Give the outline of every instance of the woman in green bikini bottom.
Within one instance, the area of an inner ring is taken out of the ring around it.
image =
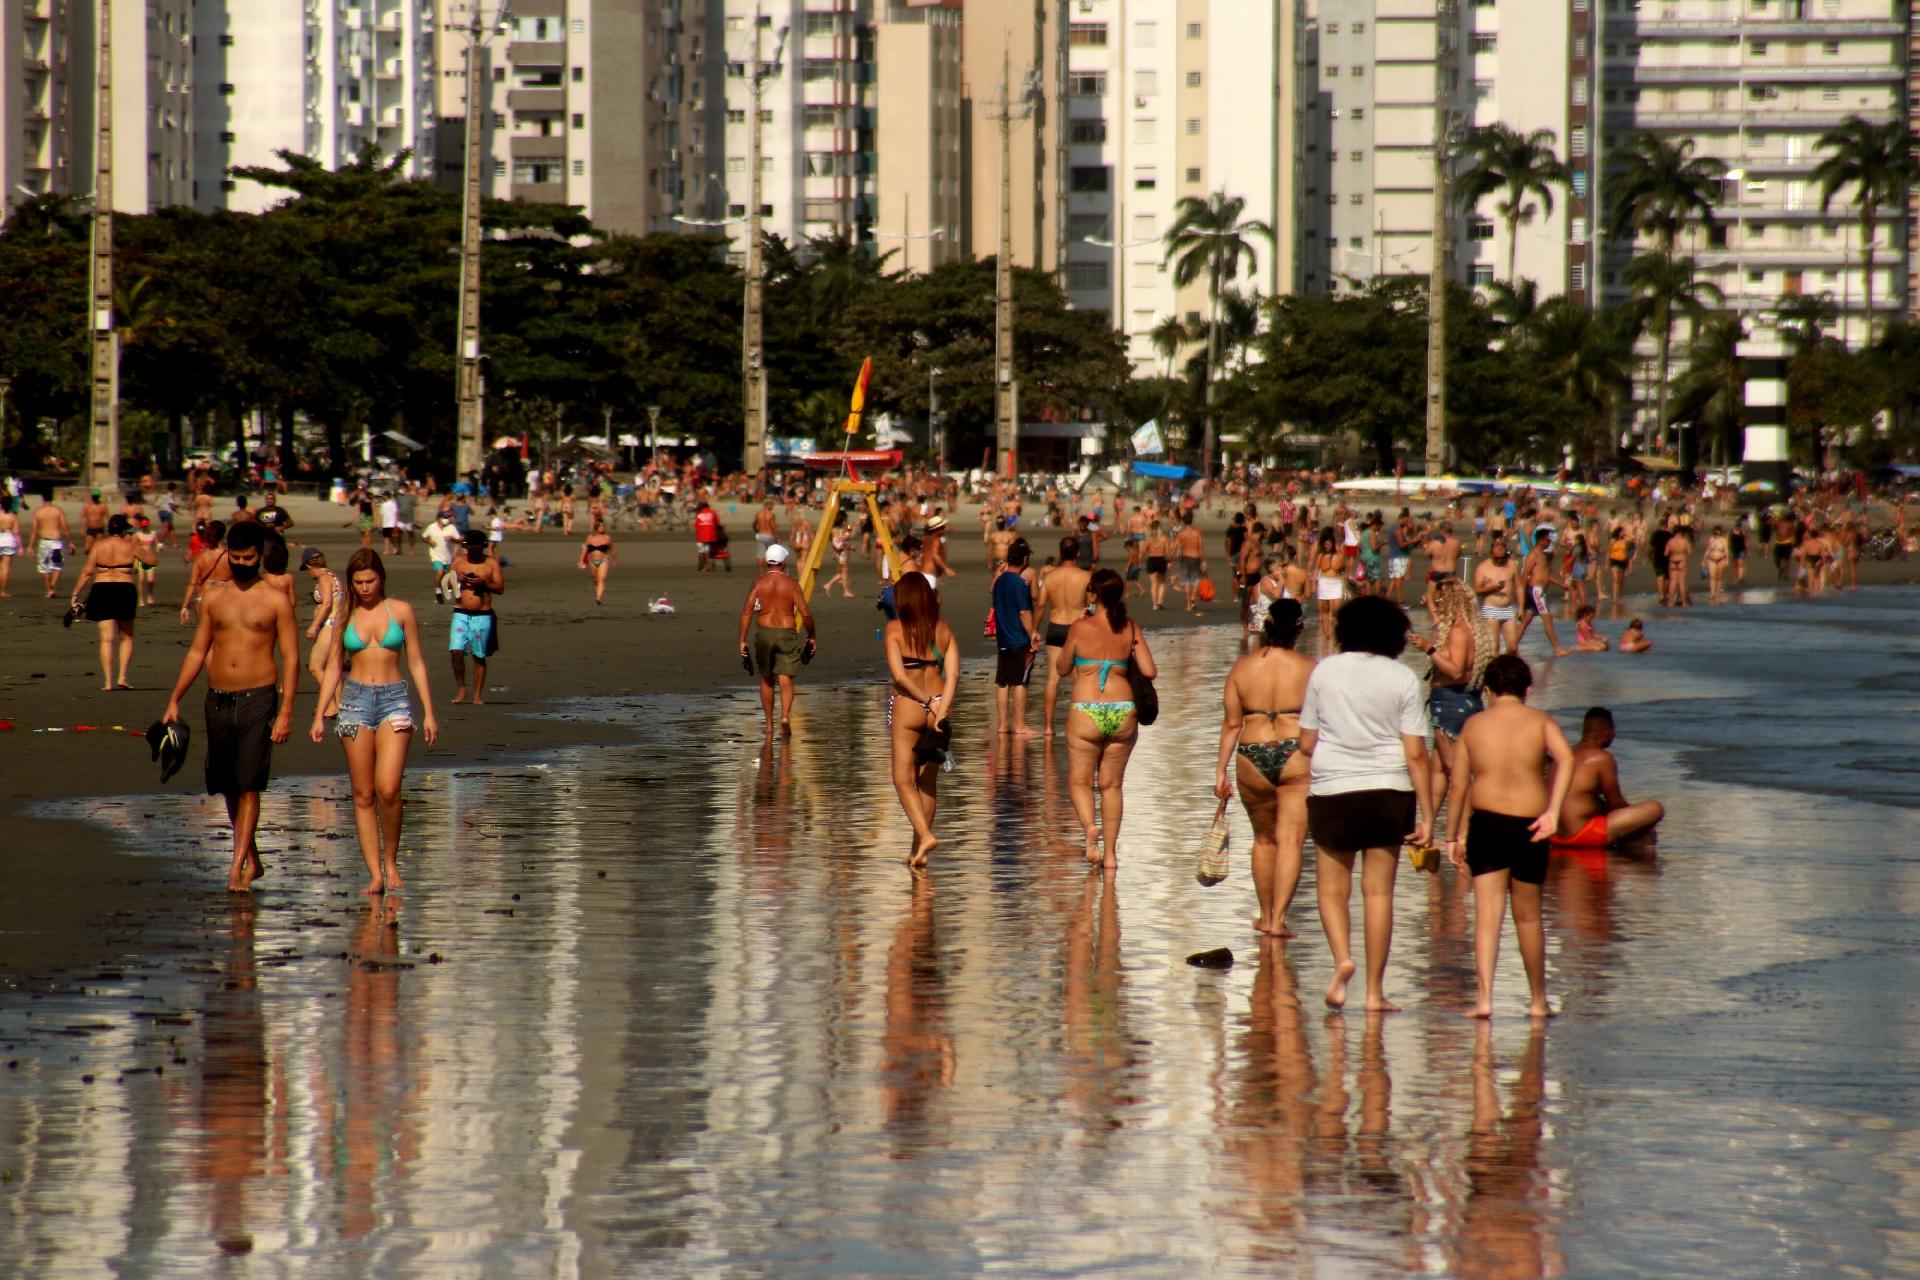
[[[1315,662],[1293,651],[1305,619],[1300,602],[1283,598],[1270,606],[1261,632],[1262,648],[1238,660],[1227,677],[1214,794],[1222,800],[1232,795],[1235,779],[1255,834],[1251,867],[1260,910],[1253,927],[1264,936],[1292,937],[1284,919],[1300,878],[1306,823],[1306,795],[1309,778],[1309,759],[1298,755],[1298,711]],[[1229,776],[1230,762],[1238,772]]]
[[[1129,620],[1125,603],[1125,581],[1110,568],[1095,571],[1087,585],[1096,610],[1070,626],[1059,660],[1072,671],[1072,699],[1066,730],[1070,767],[1069,784],[1073,806],[1085,833],[1085,857],[1090,865],[1117,866],[1119,833],[1123,814],[1122,787],[1126,765],[1138,733],[1131,674],[1152,679],[1158,671],[1139,627]],[[1094,795],[1099,790],[1098,823]]]

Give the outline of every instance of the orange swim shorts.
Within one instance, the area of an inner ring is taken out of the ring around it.
[[[1609,843],[1607,814],[1596,814],[1578,831],[1571,837],[1554,836],[1551,841],[1552,846],[1567,848],[1605,848]]]

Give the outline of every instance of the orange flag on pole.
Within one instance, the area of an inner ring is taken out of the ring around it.
[[[850,437],[858,432],[872,370],[871,358],[867,357],[863,362],[852,392],[850,412],[845,427],[845,433]]]

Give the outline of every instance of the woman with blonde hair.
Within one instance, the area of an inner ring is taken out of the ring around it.
[[[937,780],[951,745],[950,713],[960,673],[960,657],[953,630],[940,616],[939,597],[924,575],[909,571],[894,584],[895,619],[886,624],[884,644],[892,683],[887,706],[893,781],[902,806],[914,832],[913,848],[906,862],[918,870],[938,841],[931,831],[937,803]]]
[[[1497,640],[1490,622],[1481,614],[1470,586],[1457,577],[1434,584],[1434,630],[1431,636],[1412,635],[1410,642],[1431,656],[1433,669],[1428,702],[1436,749],[1431,758],[1434,795],[1443,795],[1451,776],[1457,739],[1466,719],[1483,708],[1481,690],[1487,665],[1497,653]]]
[[[1260,910],[1253,927],[1264,936],[1293,937],[1284,919],[1300,877],[1306,825],[1306,797],[1309,778],[1308,759],[1299,755],[1299,708],[1315,662],[1293,651],[1306,616],[1299,601],[1282,598],[1265,608],[1262,620],[1262,647],[1237,661],[1227,676],[1214,794],[1223,801],[1232,795],[1235,781],[1254,831],[1252,872]]]

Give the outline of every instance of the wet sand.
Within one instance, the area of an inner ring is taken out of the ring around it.
[[[13,733],[0,732],[0,806],[13,846],[7,878],[19,890],[0,895],[0,982],[20,982],[102,959],[94,926],[118,913],[157,905],[186,907],[205,890],[195,867],[132,863],[96,830],[22,815],[21,805],[32,800],[159,790],[145,742],[127,735],[158,719],[191,632],[176,623],[186,573],[177,553],[163,554],[157,606],[140,617],[132,692],[99,692],[96,637],[89,622],[63,631],[59,617],[78,568],[70,568],[55,602],[41,598],[30,557],[15,558],[12,598],[0,602],[0,719],[13,721]],[[753,574],[750,508],[723,505],[736,559],[734,573],[696,574],[690,534],[621,534],[606,606],[594,606],[588,576],[577,569],[580,541],[553,534],[508,534],[508,592],[498,601],[503,650],[490,666],[487,707],[450,706],[445,611],[433,607],[424,549],[390,564],[392,590],[421,608],[442,739],[437,748],[414,747],[412,769],[493,762],[567,744],[623,742],[635,727],[619,718],[526,714],[554,710],[562,699],[746,688],[735,649],[739,609]],[[878,667],[873,570],[853,564],[854,599],[818,597],[820,655],[803,676],[802,691],[870,678]],[[961,576],[942,588],[950,617],[968,655],[990,654],[975,621],[986,613],[988,582],[975,508],[965,507],[955,516],[949,559]],[[306,740],[313,690],[304,669],[293,740],[275,752],[276,778],[343,772],[338,745]],[[295,537],[322,547],[338,571],[358,542],[341,508],[294,498]],[[197,732],[193,757],[166,790],[179,794],[200,789],[200,682],[182,707]],[[1920,560],[1863,564],[1863,582],[1904,583],[1920,578]],[[1223,519],[1208,524],[1209,569],[1224,589]],[[1145,618],[1152,629],[1177,629],[1195,624],[1176,605]],[[1060,530],[1029,531],[1039,560],[1056,546]],[[648,613],[648,600],[668,594],[680,611],[672,618]],[[1224,622],[1234,608],[1222,593],[1203,622]],[[1772,566],[1755,560],[1752,586],[1772,587]],[[305,574],[296,574],[302,627],[310,617]],[[1629,590],[1644,593],[1652,586],[1643,564]],[[1109,563],[1124,563],[1124,550],[1108,543]],[[705,734],[696,728],[688,745],[697,750]]]
[[[1549,977],[1562,1017],[1533,1025],[1509,939],[1491,1026],[1471,1023],[1470,898],[1457,875],[1400,873],[1390,988],[1404,1015],[1328,1014],[1317,1001],[1331,968],[1314,919],[1312,861],[1290,917],[1299,941],[1261,946],[1250,934],[1246,819],[1235,805],[1231,877],[1210,891],[1193,884],[1191,846],[1208,801],[1218,684],[1235,644],[1221,629],[1158,638],[1164,712],[1129,769],[1121,870],[1109,878],[1081,867],[1060,750],[988,740],[986,671],[967,672],[931,875],[913,880],[899,865],[909,837],[882,769],[883,698],[873,682],[820,691],[801,705],[793,741],[762,748],[747,692],[636,695],[569,709],[631,725],[632,741],[423,769],[409,780],[409,891],[397,905],[365,904],[338,771],[276,786],[265,819],[287,846],[257,902],[227,901],[216,859],[179,903],[146,902],[100,935],[119,961],[0,999],[0,1254],[31,1275],[415,1276],[1332,1275],[1547,1276],[1916,1275],[1920,1216],[1907,1189],[1916,1148],[1913,1034],[1916,802],[1897,785],[1920,767],[1904,704],[1920,682],[1914,591],[1883,590],[1826,602],[1743,605],[1656,623],[1654,654],[1541,663],[1535,701],[1569,725],[1594,701],[1615,707],[1627,794],[1666,798],[1670,812],[1653,855],[1555,858],[1548,888]],[[95,839],[127,841],[143,867],[214,857],[216,800],[139,789],[87,803]],[[1228,972],[1189,969],[1185,955],[1225,944],[1238,959]]]

